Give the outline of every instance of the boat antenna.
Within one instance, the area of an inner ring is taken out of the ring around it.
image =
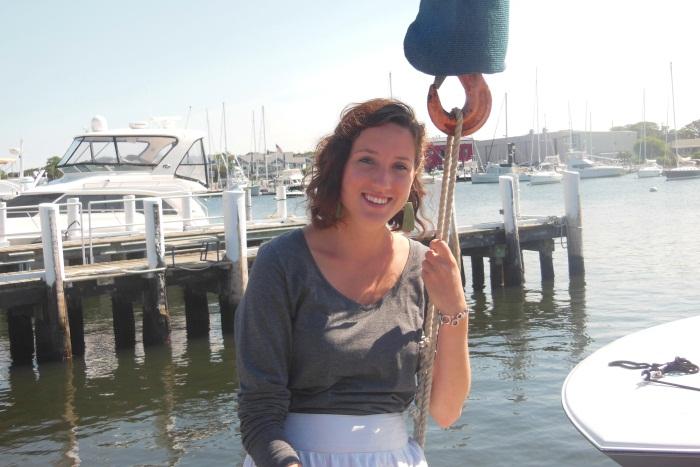
[[[389,84],[390,98],[393,99],[393,95],[392,78],[392,74],[393,73],[389,72]]]
[[[192,108],[192,106],[189,106],[188,109],[185,125],[185,129],[188,129],[189,122],[191,114]]]
[[[207,140],[208,146],[208,153],[211,154],[211,135],[210,122],[208,108],[205,108],[207,126],[207,130],[208,142]]]

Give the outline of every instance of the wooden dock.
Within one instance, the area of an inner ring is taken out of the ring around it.
[[[233,314],[245,288],[249,263],[254,261],[258,245],[280,234],[304,226],[300,221],[247,225],[243,192],[225,192],[224,197],[224,224],[203,229],[166,233],[160,231],[159,218],[162,212],[159,199],[146,202],[146,232],[92,240],[90,255],[86,255],[84,242],[73,240],[63,242],[54,217],[58,210],[42,205],[42,222],[46,220],[46,235],[40,244],[0,247],[0,310],[6,313],[13,364],[31,364],[35,355],[39,362],[66,359],[84,354],[82,299],[92,296],[110,295],[112,303],[116,349],[135,346],[134,304],[141,307],[144,345],[157,345],[169,342],[170,326],[165,287],[180,287],[184,295],[187,333],[189,337],[205,335],[209,332],[208,292],[218,295],[222,333],[233,332]],[[541,279],[550,282],[554,277],[552,257],[556,241],[567,239],[570,275],[583,275],[583,260],[580,245],[572,245],[572,240],[580,241],[580,207],[578,203],[578,177],[573,182],[572,207],[567,207],[567,216],[529,217],[518,214],[517,183],[512,177],[503,177],[501,183],[504,205],[504,221],[456,228],[461,256],[471,258],[471,286],[479,291],[485,287],[484,258],[489,261],[491,287],[520,286],[523,282],[522,250],[539,251]]]

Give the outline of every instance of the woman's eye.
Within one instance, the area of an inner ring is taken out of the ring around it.
[[[400,170],[408,170],[408,166],[404,164],[397,164],[395,167]]]
[[[364,163],[369,164],[373,163],[373,162],[372,158],[368,157],[361,157],[359,160],[360,163]]]

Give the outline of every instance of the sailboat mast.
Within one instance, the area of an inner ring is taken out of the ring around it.
[[[646,134],[646,128],[645,105],[645,89],[643,89],[643,109],[642,107],[643,112],[642,125],[643,125],[642,130],[642,148],[643,162],[646,162],[646,151],[647,147]]]
[[[265,117],[264,106],[262,106],[262,121],[263,143],[263,149],[265,168],[265,180],[269,180],[268,166],[267,161],[266,136],[265,129]]]
[[[250,157],[249,170],[249,178],[251,177],[253,172],[254,158],[257,152],[256,133],[256,128],[254,110],[252,110],[252,142],[253,150]],[[255,179],[259,178],[258,167],[255,163]]]
[[[222,109],[223,129],[224,149],[225,152],[228,153],[227,138],[226,114],[225,108],[225,104],[226,103],[222,102]]]
[[[672,112],[674,128],[674,152],[676,160],[676,166],[679,167],[678,143],[677,134],[676,118],[675,103],[675,95],[674,86],[673,71],[672,62],[670,62],[670,76],[671,80],[672,102]]]
[[[539,166],[541,160],[541,146],[540,135],[541,130],[539,120],[539,102],[538,79],[538,70],[536,67],[535,86],[535,98],[536,100],[535,104],[536,110],[536,121],[537,143],[537,161]],[[532,160],[531,163],[532,166]]]

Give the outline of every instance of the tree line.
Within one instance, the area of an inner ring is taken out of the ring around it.
[[[671,165],[675,164],[675,153],[671,146],[676,139],[700,139],[700,120],[696,120],[676,131],[665,125],[658,125],[657,123],[644,121],[622,126],[615,126],[610,129],[612,131],[635,131],[637,134],[637,140],[634,145],[633,150],[633,154],[627,154],[630,163],[638,163],[642,162],[645,153],[647,159],[654,159],[662,165]],[[700,159],[700,147],[691,154],[688,154],[693,158]]]

